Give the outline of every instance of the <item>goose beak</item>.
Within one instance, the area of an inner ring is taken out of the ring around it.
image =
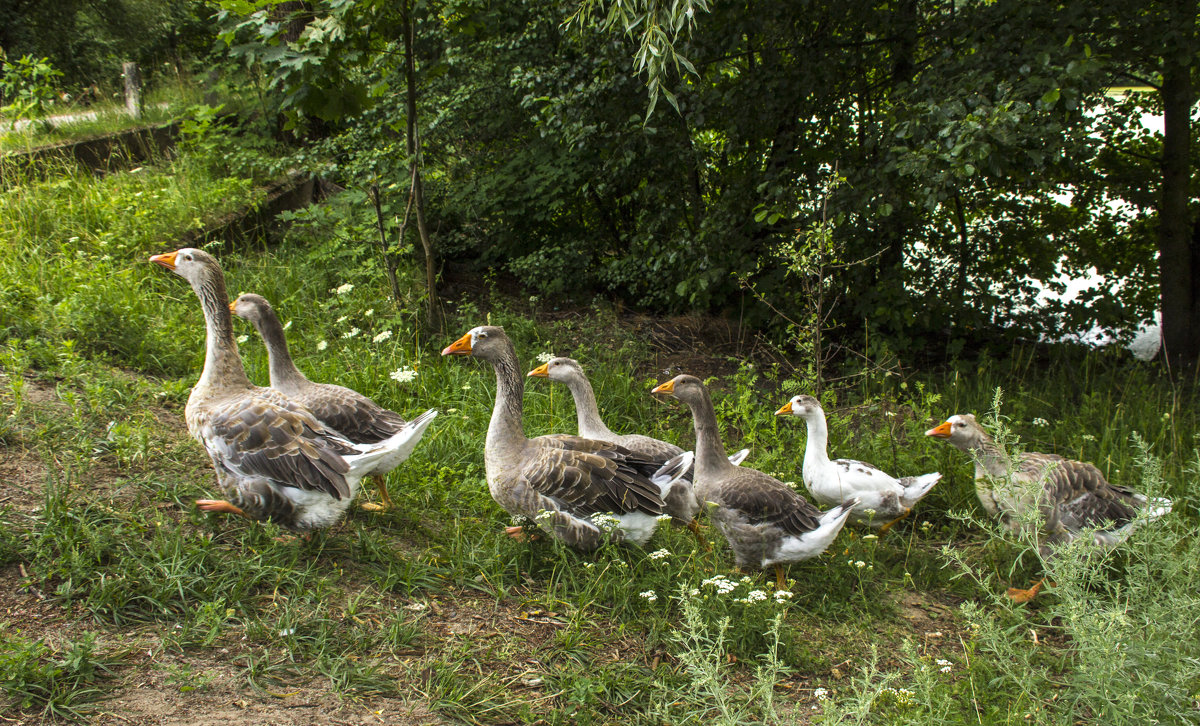
[[[236,309],[237,301],[236,299],[230,302],[228,307],[231,313],[236,315]]]
[[[442,350],[441,355],[472,355],[471,337],[469,332],[453,343]]]
[[[176,266],[175,261],[177,252],[168,252],[170,253],[157,254],[150,257],[149,261],[160,265],[165,268],[171,270],[175,270]]]
[[[789,401],[774,414],[777,416],[791,415],[793,412],[793,405],[791,401]]]
[[[936,427],[925,432],[925,435],[931,437],[941,439],[948,439],[951,435],[951,425],[949,421],[946,421]]]
[[[537,377],[548,378],[548,363],[542,365],[531,371],[527,373],[527,377]]]
[[[651,391],[652,394],[658,394],[662,393],[667,394],[673,394],[674,390],[674,378],[658,386]]]

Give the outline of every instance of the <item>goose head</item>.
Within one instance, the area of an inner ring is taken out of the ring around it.
[[[470,356],[486,360],[495,361],[503,356],[512,348],[503,329],[497,326],[479,326],[469,331],[453,343],[442,350],[442,356],[453,355]]]
[[[565,357],[555,357],[527,374],[528,377],[540,377],[562,382],[567,382],[576,378],[582,378],[584,374],[580,365],[576,360]]]
[[[990,438],[971,413],[952,416],[936,427],[925,432],[925,435],[934,438],[946,440],[956,447],[964,451],[976,448]]]
[[[271,308],[270,304],[264,297],[250,293],[245,293],[238,296],[229,306],[231,313],[250,322],[258,327],[264,316]]]
[[[807,419],[823,411],[822,407],[817,399],[808,395],[797,395],[777,411],[775,415],[780,416],[790,415],[799,416]]]
[[[696,377],[686,374],[682,374],[658,386],[651,391],[652,394],[664,394],[669,395],[689,405],[701,403],[705,397],[705,390],[702,382]]]
[[[182,248],[173,252],[154,255],[150,257],[149,261],[160,265],[182,277],[190,283],[193,288],[198,288],[204,280],[221,275],[221,268],[215,257],[204,251],[194,248]]]

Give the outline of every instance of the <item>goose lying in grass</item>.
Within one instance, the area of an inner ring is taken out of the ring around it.
[[[824,411],[818,400],[811,396],[800,395],[794,397],[776,412],[777,416],[791,415],[801,417],[806,421],[808,434],[802,473],[804,482],[809,492],[819,504],[830,506],[838,504],[851,497],[859,498],[859,504],[854,507],[851,519],[878,529],[880,534],[884,534],[899,520],[909,515],[913,506],[942,478],[940,472],[897,479],[871,465],[859,461],[843,459],[830,460],[827,453],[828,430]]]
[[[496,400],[485,443],[486,478],[494,500],[509,513],[533,520],[541,529],[577,549],[590,551],[607,541],[627,541],[642,545],[651,537],[664,508],[662,496],[691,463],[691,456],[676,457],[665,467],[616,444],[577,436],[542,436],[530,440],[523,434],[523,383],[515,350],[502,328],[492,326],[475,327],[442,351],[443,355],[472,356],[492,363],[497,377]],[[509,527],[509,535],[520,537],[520,527]]]
[[[206,324],[207,350],[203,371],[187,402],[185,416],[189,431],[204,447],[211,459],[220,484],[231,500],[197,500],[198,507],[205,511],[233,513],[259,520],[270,520],[296,531],[310,531],[337,523],[357,492],[359,482],[407,442],[407,431],[374,445],[356,445],[321,424],[308,409],[276,390],[254,386],[246,374],[237,351],[223,273],[216,259],[202,250],[187,248],[149,258],[188,281],[201,302]]]
[[[368,511],[384,511],[392,506],[384,477],[407,459],[438,412],[431,408],[408,423],[398,414],[382,407],[356,391],[339,385],[311,382],[294,364],[289,352],[283,328],[276,313],[265,298],[254,294],[242,294],[228,307],[233,314],[251,322],[263,340],[268,352],[271,387],[308,409],[324,426],[359,444],[375,444],[404,433],[403,441],[373,468],[382,504],[365,503],[360,506]]]
[[[684,452],[683,448],[664,441],[640,434],[617,434],[610,430],[601,418],[593,389],[578,362],[572,358],[556,357],[528,373],[529,377],[546,378],[566,384],[572,394],[577,414],[578,435],[587,438],[616,443],[649,460],[663,464]],[[705,547],[696,519],[701,507],[692,487],[694,465],[681,476],[664,496],[665,510],[675,522],[685,524]],[[728,457],[733,464],[739,465],[746,457],[750,450],[744,449]]]
[[[971,453],[975,461],[976,491],[984,510],[1015,532],[1035,513],[1040,524],[1039,548],[1043,558],[1053,556],[1051,545],[1070,541],[1087,531],[1096,545],[1107,548],[1119,544],[1140,524],[1153,521],[1170,512],[1172,505],[1169,499],[1147,497],[1130,489],[1110,484],[1094,465],[1051,454],[1025,452],[1012,459],[970,414],[955,415],[925,434],[931,437],[946,440],[959,449]],[[1041,587],[1040,580],[1027,590],[1010,588],[1007,595],[1017,602],[1025,602],[1035,597]]]
[[[859,500],[853,496],[828,512],[822,512],[782,482],[764,473],[744,467],[735,466],[725,457],[715,413],[709,394],[699,379],[689,375],[681,375],[657,387],[651,392],[669,394],[687,404],[692,412],[696,434],[695,492],[701,501],[714,505],[711,516],[730,544],[739,568],[775,568],[777,589],[785,589],[783,565],[816,557],[828,548],[849,517]]]

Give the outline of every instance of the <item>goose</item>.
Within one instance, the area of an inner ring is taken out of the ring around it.
[[[502,328],[493,325],[473,328],[442,351],[442,355],[470,356],[492,363],[497,377],[496,399],[485,442],[485,475],[493,499],[510,514],[531,519],[544,531],[578,550],[591,551],[607,541],[644,545],[652,535],[664,508],[663,495],[691,463],[691,457],[677,457],[664,467],[620,445],[577,436],[555,435],[527,439],[522,429],[523,382],[515,349]],[[521,538],[521,527],[508,527],[509,535]]]
[[[429,409],[409,422],[393,411],[383,408],[367,397],[351,389],[338,385],[312,382],[295,365],[290,355],[283,327],[274,309],[264,297],[254,294],[240,294],[228,307],[233,314],[250,322],[260,335],[268,351],[271,387],[308,409],[325,427],[335,431],[350,441],[361,444],[375,444],[406,432],[404,442],[393,449],[389,457],[375,466],[373,471],[382,504],[364,503],[359,506],[368,511],[385,511],[392,506],[385,479],[386,474],[407,460],[438,413],[435,409]]]
[[[172,252],[151,256],[149,260],[186,279],[201,302],[206,327],[206,356],[202,374],[191,392],[184,413],[189,432],[205,448],[228,500],[196,499],[201,511],[231,513],[258,520],[269,520],[295,531],[308,533],[338,523],[357,492],[359,481],[392,455],[395,448],[405,443],[407,431],[373,445],[356,445],[321,424],[309,410],[275,389],[256,387],[247,376],[237,350],[223,273],[215,257],[196,248],[183,248]]]
[[[804,484],[817,503],[828,506],[839,504],[851,496],[859,498],[850,519],[877,529],[882,536],[898,521],[909,515],[913,506],[942,478],[940,472],[898,479],[867,463],[845,459],[830,460],[827,453],[828,429],[823,407],[815,397],[798,394],[776,412],[777,416],[793,415],[803,418],[807,425],[807,440],[802,472]]]
[[[1053,546],[1073,540],[1087,532],[1095,545],[1107,549],[1115,546],[1128,537],[1137,525],[1154,521],[1171,511],[1172,502],[1164,498],[1150,498],[1131,489],[1111,484],[1093,464],[1066,459],[1058,455],[1030,452],[1011,457],[998,445],[971,414],[958,414],[926,432],[926,436],[947,441],[960,450],[971,453],[975,463],[976,493],[985,511],[1012,531],[1019,531],[1031,513],[1036,512],[1039,520],[1039,553],[1045,559],[1053,556]],[[1037,596],[1043,581],[1038,579],[1029,589],[1009,588],[1006,594],[1016,602],[1027,602]],[[1145,510],[1144,520],[1138,513]]]
[[[668,394],[687,404],[692,412],[696,438],[695,491],[701,501],[713,505],[712,517],[732,548],[738,568],[774,568],[777,589],[786,589],[783,565],[816,557],[828,548],[859,502],[858,497],[850,497],[832,509],[822,512],[784,483],[764,473],[745,467],[734,466],[725,456],[714,409],[708,392],[698,378],[684,374],[657,386],[651,393]]]
[[[682,447],[641,434],[617,434],[610,430],[601,418],[593,389],[578,361],[567,357],[555,357],[528,373],[527,377],[544,378],[566,384],[571,393],[576,407],[578,435],[587,438],[612,442],[625,447],[645,458],[663,464],[684,453]],[[675,522],[685,524],[703,545],[707,546],[702,537],[696,518],[701,508],[692,488],[693,466],[681,476],[664,496],[665,510]],[[743,449],[728,457],[733,464],[739,465],[749,453],[749,449]]]

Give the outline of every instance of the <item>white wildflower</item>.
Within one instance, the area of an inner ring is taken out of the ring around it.
[[[736,583],[730,581],[722,575],[717,575],[712,578],[707,579],[702,581],[702,586],[712,586],[721,594],[726,594],[732,591],[737,587]]]
[[[864,568],[867,564],[863,561],[859,560],[853,563],[856,568],[860,569]]]
[[[237,337],[236,341],[239,345],[244,344],[249,340],[248,335],[243,334]]]
[[[767,599],[767,595],[764,591],[755,589],[756,590],[750,590],[744,597],[735,599],[735,602],[746,604],[751,604],[757,602],[764,601]]]
[[[399,383],[409,383],[416,379],[418,375],[417,371],[409,367],[404,367],[396,370],[390,374],[390,378]]]
[[[819,687],[813,691],[813,696],[819,700],[824,700],[828,698],[828,690],[823,687]]]
[[[386,341],[392,337],[392,332],[389,330],[384,330],[376,335],[372,339],[374,343],[380,343]]]
[[[656,516],[656,520],[659,522],[664,522],[671,519],[671,516],[668,514],[661,514]]]
[[[776,590],[773,596],[776,602],[780,604],[789,601],[793,596],[793,592],[786,590]]]
[[[372,309],[368,309],[363,313],[365,317],[369,317],[373,316],[375,311]]]
[[[536,357],[537,361],[544,364],[548,362],[555,357],[553,353],[547,352],[543,352]]]
[[[1082,434],[1081,436],[1082,440],[1087,441],[1096,441],[1096,437],[1091,434]]]
[[[950,673],[952,670],[951,666],[945,666],[941,668],[940,667],[940,672],[945,673]]]
[[[546,522],[554,516],[554,512],[549,510],[545,510],[543,509],[538,512],[535,519],[540,522]]]
[[[697,588],[693,588],[688,591],[688,595],[691,597],[695,597],[699,595],[701,591]]]
[[[286,628],[278,632],[281,637],[286,637],[295,634],[295,628]]]
[[[351,330],[343,334],[342,337],[344,339],[349,339],[357,336],[361,331],[358,327],[352,327]]]
[[[654,551],[647,556],[653,560],[662,560],[670,557],[671,553],[665,548]]]
[[[591,522],[600,529],[606,532],[610,532],[620,524],[620,520],[616,517],[607,513],[598,513],[591,516]]]
[[[951,661],[944,659],[938,659],[934,662],[940,666],[947,666],[952,665]]]
[[[339,324],[345,322],[348,318],[348,316],[344,315],[336,319],[335,324]]]
[[[461,390],[462,390],[466,391],[471,389],[471,387],[470,383],[467,383],[461,386]]]
[[[584,564],[584,568],[589,570],[594,568],[595,564],[596,563],[590,562],[585,562]]]
[[[1040,427],[1045,427],[1049,425],[1049,423],[1046,419],[1039,417],[1035,417],[1032,421],[1032,425]]]
[[[639,596],[643,598],[652,603],[657,601],[658,597],[654,590],[648,590],[640,593],[639,592]]]
[[[350,283],[345,283],[334,289],[333,292],[338,295],[343,295],[347,294],[353,290],[354,285]]]
[[[328,346],[327,341],[321,340],[317,345],[317,351],[324,351]]]
[[[932,527],[932,523],[928,521],[923,521],[920,526],[920,529],[924,532],[928,532]]]
[[[511,516],[510,521],[513,526],[522,526],[533,521],[526,516],[521,514],[517,514]]]

